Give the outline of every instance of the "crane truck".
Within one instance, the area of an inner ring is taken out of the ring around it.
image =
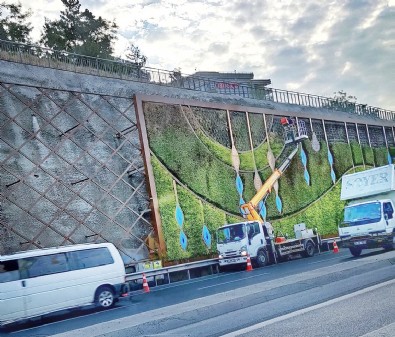
[[[395,220],[394,216],[395,202],[395,168],[394,164],[387,165],[342,176],[341,199],[347,202],[344,212],[344,217],[338,228],[342,247],[348,248],[353,256],[359,256],[363,249],[382,248],[389,250],[395,248]]]
[[[217,249],[219,260],[219,268],[235,265],[242,265],[247,263],[247,257],[251,257],[251,262],[257,266],[262,267],[270,263],[276,263],[280,260],[284,260],[291,256],[299,254],[309,257],[313,256],[320,243],[320,238],[316,231],[317,230],[307,229],[304,223],[294,225],[295,238],[289,239],[283,236],[275,236],[272,225],[270,223],[263,220],[258,211],[258,205],[268,197],[275,183],[282,175],[288,167],[298,151],[300,141],[307,138],[306,134],[299,134],[294,128],[292,136],[289,131],[289,125],[287,125],[287,138],[284,144],[294,144],[295,148],[284,161],[279,168],[275,169],[271,176],[266,180],[253,198],[248,202],[240,206],[242,214],[246,221],[225,225],[217,229]]]

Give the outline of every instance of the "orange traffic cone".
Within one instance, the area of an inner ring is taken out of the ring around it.
[[[143,274],[143,290],[145,293],[149,293],[150,291],[149,285],[148,285],[146,277],[144,273]]]
[[[251,271],[253,270],[251,262],[250,255],[247,255],[247,264],[246,271]]]
[[[335,240],[333,243],[333,253],[338,253],[339,251],[339,249]]]

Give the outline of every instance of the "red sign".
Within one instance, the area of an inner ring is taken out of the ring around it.
[[[239,85],[238,83],[232,83],[220,82],[216,82],[215,84],[216,88],[221,89],[236,89],[240,86]]]

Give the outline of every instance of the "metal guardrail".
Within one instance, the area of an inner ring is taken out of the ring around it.
[[[347,112],[359,115],[373,116],[385,120],[395,120],[395,111],[349,102],[341,102],[332,98],[278,89],[257,87],[252,84],[242,84],[229,81],[217,80],[191,75],[183,74],[177,70],[170,71],[147,67],[141,67],[131,62],[119,59],[115,60],[96,58],[42,47],[35,45],[30,45],[8,41],[0,40],[0,59],[16,62],[82,73],[162,85],[191,90],[232,95],[260,100],[265,100],[280,103],[294,104],[302,106],[314,107]]]
[[[131,273],[126,274],[125,280],[128,282],[132,281],[141,280],[144,273],[147,278],[151,277],[155,277],[164,275],[168,275],[169,281],[170,284],[170,273],[173,273],[181,271],[188,271],[188,279],[190,279],[190,275],[189,270],[204,267],[211,267],[216,266],[216,272],[218,272],[218,258],[215,259],[203,260],[166,267],[155,269],[150,270]]]
[[[187,280],[191,279],[190,270],[198,268],[207,267],[215,268],[215,272],[215,273],[219,273],[218,258],[211,259],[192,262],[188,263],[180,264],[172,266],[149,270],[130,273],[126,274],[125,282],[135,282],[139,280],[141,281],[143,277],[143,273],[147,278],[154,278],[155,286],[157,286],[157,278],[166,275],[169,282],[165,284],[171,283],[170,274],[182,271],[187,273]],[[321,244],[317,251],[320,253],[331,250],[330,245],[335,241],[339,241],[339,237],[320,239]],[[212,275],[214,272],[214,270],[212,270]]]

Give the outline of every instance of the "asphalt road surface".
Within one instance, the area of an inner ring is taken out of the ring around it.
[[[328,252],[309,258],[299,259],[246,272],[230,272],[154,288],[149,294],[139,293],[128,299],[122,299],[115,308],[107,311],[79,310],[73,313],[51,315],[44,318],[17,325],[6,330],[0,331],[1,335],[13,337],[43,337],[47,336],[66,337],[82,337],[185,336],[239,336],[352,337],[395,336],[395,251],[387,252],[380,250],[364,254],[358,258],[352,257],[347,250],[341,250],[339,254]]]

